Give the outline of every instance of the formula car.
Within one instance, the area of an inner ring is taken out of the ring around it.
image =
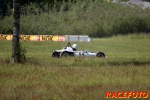
[[[72,47],[69,41],[66,46],[67,47],[62,48],[64,49],[58,50],[54,50],[52,53],[52,57],[59,57],[57,58],[64,57],[73,56],[88,57],[100,57],[105,58],[105,54],[102,52],[95,53],[87,51],[88,50],[83,50],[77,51],[77,46],[78,48],[77,44],[73,44]]]

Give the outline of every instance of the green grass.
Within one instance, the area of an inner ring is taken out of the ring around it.
[[[11,41],[0,41],[0,94],[0,100],[17,100],[15,99],[23,100],[34,100],[47,99],[58,100],[62,99],[77,100],[104,100],[106,91],[116,92],[121,91],[147,91],[150,95],[150,78],[149,80],[150,72],[150,35],[141,35],[135,35],[119,36],[108,38],[94,38],[93,41],[88,43],[82,42],[77,43],[79,48],[79,50],[84,49],[95,52],[102,51],[105,53],[108,58],[107,59],[97,58],[84,58],[80,57],[62,58],[52,58],[51,55],[52,50],[59,49],[66,45],[66,42],[39,42],[21,41],[22,45],[25,46],[26,50],[28,51],[26,55],[28,61],[23,64],[11,64],[7,62],[10,60],[11,52]]]

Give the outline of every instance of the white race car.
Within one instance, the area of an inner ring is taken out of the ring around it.
[[[73,44],[72,47],[69,41],[67,45],[65,45],[67,46],[60,50],[54,50],[52,53],[52,57],[59,57],[57,58],[61,57],[74,56],[78,56],[93,57],[100,57],[105,58],[105,54],[102,52],[95,53],[91,52],[89,52],[86,50],[77,51],[77,46],[78,48],[77,44]]]

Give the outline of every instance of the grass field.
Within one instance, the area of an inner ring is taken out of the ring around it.
[[[95,52],[102,51],[106,54],[107,58],[106,59],[98,58],[85,58],[81,57],[61,58],[51,58],[51,52],[56,49],[60,49],[66,45],[66,42],[39,42],[21,41],[21,44],[26,47],[27,53],[27,61],[23,64],[13,64],[7,63],[10,61],[11,51],[11,41],[0,41],[0,100],[44,100],[42,99],[54,100],[102,100],[106,99],[104,94],[108,91],[112,92],[125,91],[137,91],[146,91],[150,94],[150,34],[141,35],[137,35],[133,34],[135,35],[119,36],[108,38],[94,38],[93,41],[88,43],[82,42],[77,43],[79,48],[77,49],[80,50],[86,49],[86,50]],[[143,100],[150,100],[150,95],[148,98]],[[126,100],[132,99],[131,97]],[[142,98],[138,99],[142,100]]]

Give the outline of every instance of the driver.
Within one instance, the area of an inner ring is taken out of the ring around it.
[[[76,45],[78,44],[74,44],[72,45],[73,51],[76,51],[78,46]]]

